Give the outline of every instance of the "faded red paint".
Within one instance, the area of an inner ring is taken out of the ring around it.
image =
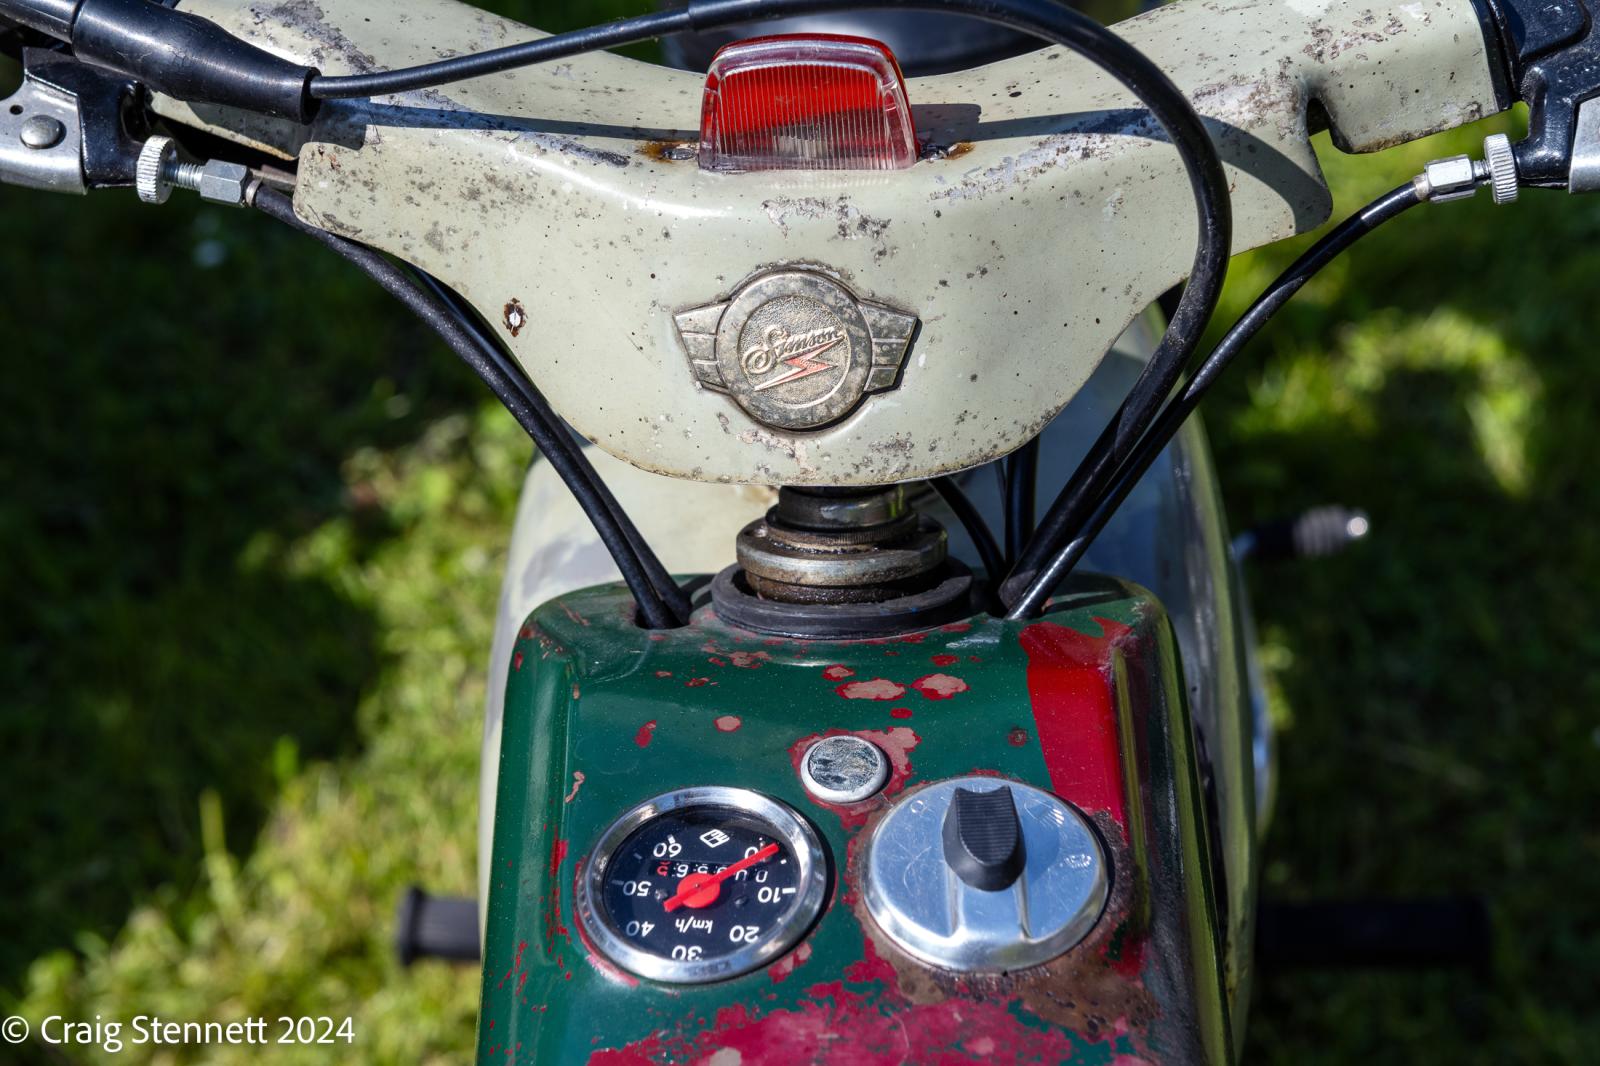
[[[969,690],[969,685],[962,679],[942,673],[937,673],[922,677],[912,682],[911,687],[929,700],[944,700]]]
[[[719,657],[715,656],[708,657],[708,662],[713,665],[720,667],[724,667],[728,665],[726,661]]]
[[[715,728],[719,731],[724,732],[733,732],[738,730],[742,726],[742,721],[740,717],[732,715],[724,715],[716,718],[714,721]]]
[[[1028,658],[1027,685],[1039,744],[1054,791],[1089,813],[1104,811],[1126,829],[1126,793],[1123,775],[1122,747],[1112,672],[1116,647],[1133,633],[1130,627],[1110,619],[1096,618],[1102,634],[1093,636],[1053,622],[1039,621],[1024,628],[1019,639]]]
[[[512,662],[513,668],[515,670],[520,671],[525,657],[521,651],[517,651],[514,655]]]
[[[827,667],[822,671],[823,677],[830,681],[839,681],[854,676],[854,670],[840,664],[835,664]]]
[[[671,678],[673,675],[671,671],[665,670],[657,670],[654,674],[655,678],[662,679]]]
[[[597,1050],[589,1057],[590,1066],[637,1066],[667,1062],[702,1062],[721,1049],[736,1052],[740,1066],[791,1066],[797,1062],[826,1066],[895,1066],[905,1062],[954,1064],[980,1057],[995,1066],[1017,1063],[1064,1062],[1075,1059],[1079,1046],[1063,1031],[1037,1028],[1024,1023],[1004,1002],[984,999],[948,999],[941,1002],[897,1005],[895,1011],[883,1012],[875,996],[853,990],[844,980],[814,984],[807,991],[807,999],[793,1009],[771,1011],[763,1015],[740,1003],[719,1009],[704,1029],[693,1033],[657,1033],[622,1048]]]
[[[910,707],[896,707],[890,709],[889,713],[892,718],[901,719],[908,719],[912,717],[913,713]]]
[[[636,733],[634,738],[636,745],[642,748],[650,746],[657,724],[657,720],[650,720],[640,727]]]
[[[940,631],[950,633],[963,633],[968,632],[973,628],[971,623],[963,622],[945,624],[940,627]]]
[[[571,790],[564,797],[564,803],[571,803],[576,797],[585,779],[585,774],[581,771],[573,771],[573,784]]]
[[[958,662],[960,657],[956,655],[948,654],[938,654],[931,657],[932,664],[938,666],[947,666],[952,665]]]
[[[844,699],[881,700],[896,700],[905,693],[906,687],[890,680],[882,678],[875,678],[870,680],[849,682],[836,687],[837,694]]]
[[[760,651],[751,652],[734,651],[727,655],[734,667],[746,669],[758,669],[764,662],[768,662],[772,659],[769,653]]]
[[[685,682],[685,687],[693,688],[702,687],[712,683],[709,678],[703,677],[694,677]]]

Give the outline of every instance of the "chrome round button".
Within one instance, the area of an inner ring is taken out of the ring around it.
[[[1100,840],[1085,818],[1073,807],[1044,790],[994,777],[970,776],[935,783],[897,800],[872,831],[863,854],[863,895],[869,913],[885,934],[908,953],[934,966],[965,972],[1001,972],[1036,966],[1061,954],[1082,940],[1102,915],[1109,889],[1109,872]]]
[[[868,798],[882,789],[889,775],[889,762],[883,751],[869,741],[853,735],[838,735],[823,738],[810,745],[801,759],[800,772],[804,786],[811,795],[826,802],[844,804],[859,802]]]

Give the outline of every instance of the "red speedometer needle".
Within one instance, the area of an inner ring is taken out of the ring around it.
[[[717,899],[722,882],[777,853],[780,849],[778,843],[772,843],[715,874],[693,873],[681,879],[675,894],[664,902],[664,909],[670,912],[685,905],[696,909],[707,906]]]

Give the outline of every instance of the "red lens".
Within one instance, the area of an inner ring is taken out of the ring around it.
[[[839,35],[778,35],[733,43],[721,49],[710,64],[704,92],[699,160],[702,169],[729,171],[824,169],[886,170],[910,167],[917,159],[916,137],[902,75],[894,55],[879,41]]]

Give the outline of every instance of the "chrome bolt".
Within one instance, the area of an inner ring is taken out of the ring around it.
[[[64,138],[66,131],[64,124],[55,118],[45,115],[36,115],[29,118],[22,124],[19,137],[22,143],[30,149],[42,150],[54,147]]]
[[[1516,161],[1509,138],[1503,133],[1486,136],[1484,143],[1485,162],[1488,169],[1493,199],[1496,205],[1510,203],[1518,199],[1519,187]]]

